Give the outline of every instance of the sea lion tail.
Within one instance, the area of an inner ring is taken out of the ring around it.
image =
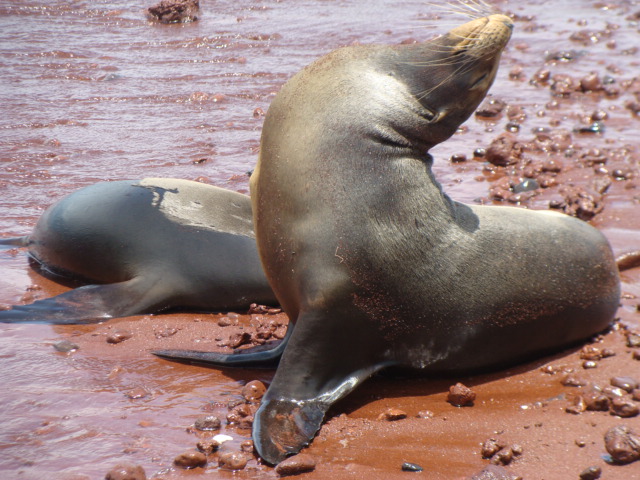
[[[23,236],[21,237],[0,238],[0,249],[5,248],[26,247],[29,243],[29,236]]]
[[[635,251],[629,252],[622,254],[615,259],[617,267],[619,271],[624,271],[633,268],[640,267],[640,249]]]

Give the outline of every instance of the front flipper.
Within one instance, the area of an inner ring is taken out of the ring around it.
[[[254,420],[252,436],[257,453],[268,463],[276,464],[308,445],[319,430],[325,414],[332,404],[352,391],[363,381],[381,369],[394,363],[382,358],[383,347],[377,335],[366,322],[356,320],[357,314],[336,312],[342,323],[330,314],[313,313],[301,315],[281,360],[273,381],[263,398]]]
[[[293,326],[290,322],[285,338],[274,348],[257,352],[244,350],[228,354],[190,350],[173,350],[169,349],[165,350],[155,350],[150,353],[165,359],[210,366],[227,367],[272,368],[277,367],[282,354],[284,351],[293,330]]]
[[[108,319],[153,312],[169,305],[162,305],[164,299],[157,285],[152,285],[147,279],[137,277],[128,281],[112,284],[83,286],[54,297],[36,301],[32,304],[14,306],[8,310],[0,311],[0,323],[38,323],[61,324],[85,324],[98,323]]]

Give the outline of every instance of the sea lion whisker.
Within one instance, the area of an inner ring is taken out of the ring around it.
[[[423,100],[432,93],[446,83],[461,73],[466,73],[466,70],[462,70],[466,67],[466,63],[461,63],[454,71],[450,73],[442,80],[437,84],[431,88],[415,96],[419,100]]]
[[[441,12],[445,14],[460,16],[473,19],[478,18],[476,14],[465,10],[453,8],[444,8],[443,6],[431,3],[430,6],[438,7]],[[439,23],[438,26],[446,26]]]

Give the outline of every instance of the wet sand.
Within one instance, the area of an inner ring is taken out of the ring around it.
[[[351,43],[391,43],[427,39],[463,21],[420,2],[375,2],[375,6],[341,2],[201,2],[201,20],[189,25],[160,25],[146,21],[143,5],[124,3],[15,2],[0,5],[0,69],[5,86],[0,93],[5,113],[0,123],[0,232],[7,236],[27,234],[41,213],[54,199],[96,181],[161,175],[202,181],[247,193],[247,175],[256,160],[263,113],[280,86],[300,68],[331,49]],[[640,154],[637,136],[640,120],[632,105],[640,99],[640,64],[637,49],[639,5],[627,1],[597,2],[567,0],[552,8],[532,2],[496,2],[495,6],[515,17],[515,30],[489,98],[505,104],[467,122],[458,134],[434,150],[436,176],[455,200],[547,209],[551,206],[582,216],[605,233],[617,254],[640,248]],[[2,363],[0,466],[3,478],[101,479],[118,462],[142,465],[150,478],[275,478],[275,472],[252,457],[245,468],[235,474],[218,469],[217,454],[210,455],[208,466],[188,471],[173,467],[173,458],[210,435],[191,428],[197,418],[210,414],[222,418],[221,432],[234,437],[224,448],[235,451],[251,436],[248,429],[226,424],[229,403],[237,403],[245,383],[256,379],[268,384],[272,371],[218,370],[166,362],[148,353],[155,348],[224,349],[229,337],[242,331],[253,332],[265,315],[242,313],[227,326],[217,325],[226,314],[176,313],[114,320],[95,326],[0,325],[0,356]],[[623,293],[617,326],[593,345],[616,353],[585,369],[580,346],[535,362],[479,376],[442,379],[378,376],[336,405],[308,452],[318,460],[316,470],[303,478],[466,478],[490,463],[481,457],[481,444],[491,438],[523,452],[504,468],[526,479],[568,479],[593,465],[602,468],[602,479],[640,478],[640,461],[625,466],[609,464],[603,438],[609,427],[625,424],[640,434],[640,417],[621,418],[606,411],[565,412],[594,385],[605,387],[616,376],[640,377],[640,363],[626,344],[626,331],[640,332],[640,268],[622,273]],[[0,303],[8,305],[54,295],[67,288],[45,279],[30,269],[24,250],[0,251]],[[477,396],[473,406],[457,408],[446,402],[448,388],[459,381],[472,388]],[[513,137],[499,167],[477,155],[508,130]],[[547,187],[515,195],[512,190],[528,177]],[[73,353],[58,353],[52,346],[66,338],[80,347]],[[389,408],[403,410],[408,418],[394,421],[378,419]],[[130,332],[131,338],[115,345],[106,341],[115,332]],[[421,465],[423,473],[401,472],[403,461]],[[585,386],[564,386],[568,374]]]

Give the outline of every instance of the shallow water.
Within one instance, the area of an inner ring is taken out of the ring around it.
[[[256,162],[263,113],[282,84],[300,68],[332,49],[353,43],[397,43],[411,39],[426,40],[463,20],[420,1],[300,1],[202,0],[200,21],[184,25],[160,25],[147,21],[143,11],[153,2],[4,0],[0,6],[0,184],[0,234],[10,236],[27,234],[43,210],[57,198],[96,181],[159,176],[197,180],[248,193],[248,173]],[[238,396],[243,382],[257,378],[269,382],[271,372],[219,372],[157,360],[146,351],[159,345],[215,347],[226,333],[215,325],[215,317],[179,314],[112,321],[99,326],[0,325],[1,385],[0,472],[3,478],[100,479],[113,464],[126,460],[143,465],[154,478],[229,478],[233,475],[216,469],[187,473],[171,470],[172,457],[195,445],[194,434],[185,430],[204,410],[224,414],[229,396]],[[560,106],[552,111],[544,107],[551,99],[548,89],[509,79],[509,70],[520,64],[527,80],[542,66],[578,77],[594,71],[628,81],[640,72],[637,52],[624,52],[638,44],[638,25],[625,17],[640,10],[639,2],[566,0],[550,8],[534,2],[495,2],[496,7],[517,15],[514,34],[491,95],[524,108],[528,115],[519,135],[527,139],[535,128],[553,125],[573,130],[593,109],[604,109],[610,114],[605,135],[578,137],[581,146],[629,146],[628,165],[640,176],[637,133],[640,123],[623,105],[632,97],[627,91],[615,98],[582,95],[579,101],[559,99]],[[476,160],[453,166],[447,159],[454,153],[464,153],[470,159],[475,148],[484,147],[505,128],[506,117],[493,121],[469,120],[461,132],[434,150],[437,178],[457,201],[486,201],[491,175]],[[313,448],[325,453],[319,475],[358,478],[365,474],[390,478],[389,459],[411,450],[412,436],[429,443],[428,434],[398,431],[399,453],[377,437],[394,434],[384,430],[352,441],[357,454],[335,440],[331,424]],[[605,210],[592,222],[603,230],[617,252],[640,247],[640,188],[628,188],[632,181],[614,183],[605,199]],[[395,394],[398,384],[379,381],[366,386],[343,406],[357,419],[374,419],[386,398],[405,402],[406,409],[438,409],[445,384],[420,381],[411,391]],[[58,293],[65,289],[33,273],[22,250],[0,251],[0,303],[12,304]],[[453,439],[436,428],[439,449],[431,454],[433,479],[469,475],[480,465],[475,450],[468,459],[463,452],[476,448],[475,437]],[[498,375],[494,389],[498,399],[493,415],[503,413],[508,398],[534,402],[537,393],[551,399],[559,389],[543,381],[523,392]],[[586,45],[568,40],[572,32],[585,29],[604,30],[608,24],[612,36]],[[106,345],[104,336],[119,328],[133,329],[135,338],[120,345]],[[572,49],[581,55],[576,62],[545,63],[546,53]],[[623,292],[640,297],[640,275],[635,271],[623,274]],[[51,345],[65,337],[77,342],[82,349],[71,355],[56,353]],[[272,471],[253,462],[237,478],[275,476]],[[620,313],[629,326],[640,326],[632,297]],[[156,339],[153,330],[180,324],[180,333],[168,339]],[[126,397],[133,388],[144,388],[150,395],[139,400]],[[488,420],[468,428],[489,435],[493,426]],[[236,445],[249,434],[227,427]],[[583,179],[575,172],[562,180],[579,184]],[[544,194],[529,206],[546,209]]]

